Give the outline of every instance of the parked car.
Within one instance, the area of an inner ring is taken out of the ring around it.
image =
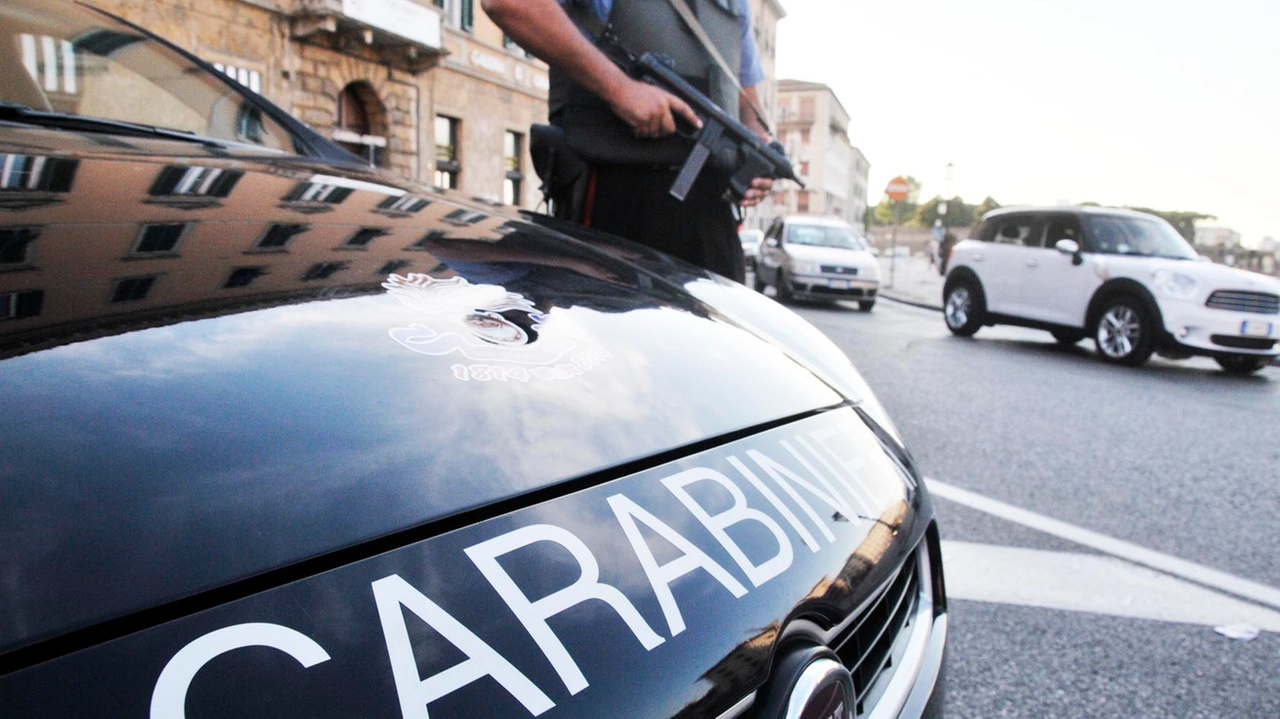
[[[968,337],[984,325],[1009,324],[1049,330],[1060,343],[1071,345],[1091,335],[1103,360],[1139,366],[1155,351],[1173,359],[1200,355],[1214,358],[1228,373],[1255,373],[1280,354],[1280,279],[1206,262],[1164,219],[1142,212],[1096,207],[1051,207],[1047,208],[1003,208],[986,214],[972,237],[954,246],[943,290],[945,323],[953,333]]]
[[[748,228],[739,231],[739,238],[742,245],[746,272],[756,272],[756,262],[758,258],[760,244],[763,238],[764,233],[761,229]]]
[[[373,170],[179,49],[94,11],[49,0],[9,0],[0,11],[0,334],[0,713],[7,719],[43,717],[517,717],[940,716],[947,610],[935,513],[919,472],[888,416],[842,352],[792,312],[735,283],[611,236],[420,186]],[[46,86],[45,63],[73,57]]]
[[[861,311],[870,311],[874,306],[880,286],[879,264],[868,243],[850,224],[835,218],[799,215],[777,218],[766,232],[761,247],[753,287],[763,293],[767,286],[774,286],[779,301],[786,302],[795,299],[856,300]]]

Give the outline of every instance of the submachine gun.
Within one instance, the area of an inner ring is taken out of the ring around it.
[[[704,123],[700,129],[677,117],[677,132],[692,149],[685,155],[682,146],[671,156],[672,143],[636,139],[625,125],[602,105],[600,110],[610,114],[614,129],[573,139],[559,126],[533,124],[531,128],[530,149],[535,170],[543,181],[542,190],[554,217],[577,221],[587,192],[588,165],[593,161],[610,163],[644,162],[668,157],[681,166],[669,194],[682,202],[701,173],[707,168],[723,178],[733,202],[741,202],[756,177],[792,180],[804,188],[780,142],[765,142],[673,70],[671,60],[650,52],[637,58],[620,44],[611,30],[606,30],[596,44],[609,58],[631,76],[661,88],[684,101]]]
[[[633,62],[634,75],[665,90],[688,104],[704,123],[701,129],[694,129],[690,136],[695,143],[670,189],[670,195],[683,202],[696,179],[708,164],[727,181],[728,188],[735,201],[741,201],[757,176],[792,180],[804,188],[804,183],[797,177],[782,145],[776,141],[765,143],[750,129],[728,114],[673,70],[668,59],[647,51]]]

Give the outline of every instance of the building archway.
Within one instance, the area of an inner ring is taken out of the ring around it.
[[[387,148],[389,131],[388,112],[373,87],[366,81],[349,82],[340,92],[337,99],[337,121],[333,137],[340,145],[368,161],[371,166],[387,167],[390,163]]]

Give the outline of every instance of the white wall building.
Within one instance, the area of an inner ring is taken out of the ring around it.
[[[791,182],[777,183],[771,208],[772,216],[797,213],[817,214],[841,217],[857,227],[863,226],[867,209],[869,163],[863,153],[851,143],[849,136],[850,116],[832,90],[824,84],[782,79],[779,83],[777,133],[797,167],[797,173],[805,184],[803,189]]]

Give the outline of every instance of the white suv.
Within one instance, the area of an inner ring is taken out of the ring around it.
[[[1060,343],[1073,344],[1091,335],[1104,361],[1139,366],[1155,351],[1172,359],[1200,355],[1212,357],[1228,372],[1246,374],[1260,370],[1280,354],[1280,279],[1205,262],[1167,221],[1142,212],[1096,207],[1056,207],[1052,208],[1004,208],[987,213],[972,237],[957,244],[950,255],[943,295],[945,321],[952,333],[969,337],[983,325],[1009,324],[1049,330]]]

